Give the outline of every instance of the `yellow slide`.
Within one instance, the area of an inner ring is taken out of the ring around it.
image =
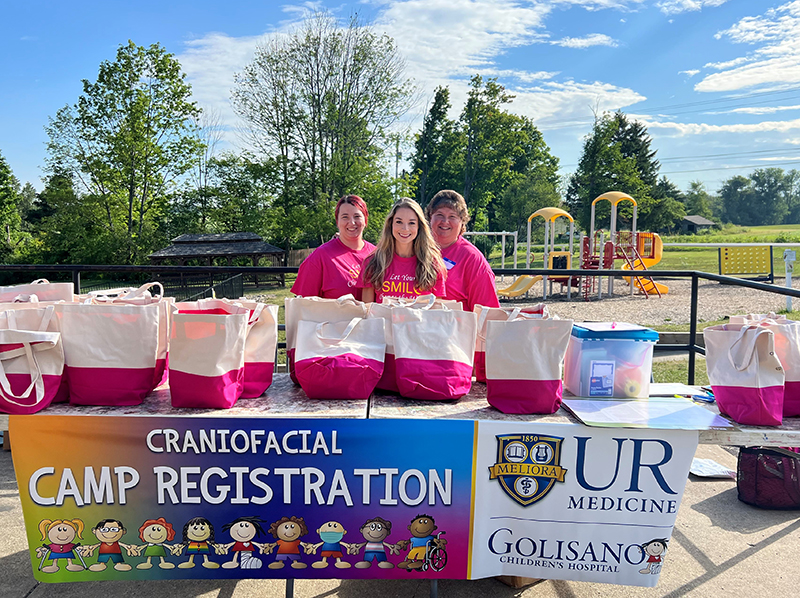
[[[642,258],[641,261],[637,260],[636,264],[637,266],[636,271],[643,271],[650,268],[661,261],[662,257],[663,245],[660,235],[653,233],[653,258]],[[635,282],[637,289],[650,295],[661,294],[667,294],[669,291],[669,287],[665,285],[648,279],[636,278]],[[621,266],[623,270],[630,270],[629,264],[625,263]],[[629,284],[631,283],[631,277],[624,277],[625,281]],[[643,262],[643,268],[638,268]]]
[[[518,297],[529,291],[531,287],[542,279],[541,275],[534,276],[526,275],[522,275],[517,278],[509,287],[497,290],[498,295],[506,297]]]

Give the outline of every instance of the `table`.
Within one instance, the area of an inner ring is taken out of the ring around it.
[[[485,395],[485,384],[474,384],[471,392],[459,401],[445,402],[414,401],[401,398],[387,393],[377,392],[367,401],[355,401],[337,400],[317,401],[308,399],[299,387],[295,386],[286,375],[277,374],[273,384],[263,397],[256,399],[240,400],[233,409],[221,411],[213,410],[189,410],[172,408],[169,401],[169,391],[166,387],[158,389],[149,395],[142,405],[129,407],[105,407],[89,406],[53,405],[40,415],[12,417],[12,428],[16,417],[25,422],[49,421],[46,419],[36,420],[42,416],[48,418],[57,417],[63,422],[64,418],[81,417],[110,417],[120,421],[119,417],[136,417],[129,426],[134,427],[134,422],[141,427],[143,419],[153,418],[153,426],[195,429],[204,425],[203,418],[210,418],[216,427],[225,426],[219,422],[240,420],[248,422],[252,426],[252,421],[273,420],[275,424],[255,424],[267,429],[285,427],[295,420],[320,420],[319,430],[334,425],[325,420],[340,422],[352,421],[355,426],[359,421],[361,426],[368,425],[369,429],[362,426],[362,430],[380,430],[370,442],[382,443],[385,438],[391,438],[392,445],[386,446],[375,444],[375,453],[389,455],[399,458],[407,457],[410,452],[412,464],[410,469],[396,471],[393,478],[389,475],[386,482],[387,492],[384,496],[396,501],[398,496],[396,490],[392,490],[393,494],[388,489],[392,479],[396,481],[402,472],[416,472],[408,478],[412,483],[412,490],[406,489],[405,506],[412,510],[404,511],[402,515],[392,515],[396,528],[401,530],[395,538],[404,533],[405,524],[415,513],[428,511],[432,512],[443,529],[447,531],[452,547],[450,568],[439,577],[447,577],[447,571],[459,575],[457,567],[462,566],[468,571],[469,564],[461,552],[465,551],[463,530],[464,526],[471,526],[475,515],[474,501],[474,488],[472,500],[469,496],[469,487],[462,484],[470,482],[466,478],[472,476],[468,472],[475,471],[475,463],[477,463],[477,471],[486,472],[494,467],[492,460],[486,462],[486,455],[495,451],[484,451],[484,462],[473,462],[472,451],[477,451],[479,439],[476,435],[473,441],[473,433],[477,434],[478,423],[483,422],[490,431],[482,441],[494,443],[495,432],[521,430],[532,424],[541,425],[543,430],[553,430],[560,426],[578,427],[574,417],[562,409],[551,415],[540,415],[532,416],[503,414],[488,405]],[[766,444],[790,446],[794,444],[800,444],[800,421],[788,420],[785,426],[777,428],[760,428],[736,425],[728,431],[712,430],[700,431],[699,436],[700,442],[711,444]],[[78,473],[73,480],[64,481],[63,474],[60,482],[63,488],[59,489],[59,494],[63,490],[66,495],[66,503],[70,502],[70,494],[90,497],[91,492],[101,492],[96,489],[75,489],[70,485],[84,486],[93,484],[99,488],[102,484],[102,477],[95,472],[95,479],[78,479]],[[34,463],[17,469],[24,472],[20,481],[21,497],[27,488],[36,488],[36,484],[30,485],[26,477],[34,470],[41,471],[41,465],[49,463],[48,459],[57,459],[58,454],[45,451],[45,455],[36,455]],[[175,493],[180,495],[182,501],[184,496],[190,501],[196,499],[197,505],[202,504],[198,495],[196,478],[190,477],[195,474],[190,470],[177,486],[173,485]],[[427,445],[432,448],[421,448],[419,453],[427,457],[426,450],[430,450],[432,461],[428,463],[416,456],[413,438],[418,437],[427,438],[425,430],[443,430],[446,435],[438,438],[439,442]],[[449,470],[453,476],[452,502],[446,505],[453,505],[453,517],[445,519],[445,509],[435,510],[443,498],[442,491],[446,495],[451,491],[441,488],[447,485],[446,476],[439,473]],[[159,504],[163,504],[163,514],[173,522],[185,520],[185,515],[174,510],[170,511],[169,490],[166,485],[167,490],[160,490],[161,498]],[[187,470],[196,467],[198,479],[200,468],[210,467],[219,470],[219,465],[224,461],[214,461],[215,455],[209,455],[190,460]],[[652,430],[643,431],[629,430],[622,431],[618,428],[614,430],[614,436],[630,438],[630,442],[645,442],[639,439],[654,435]],[[43,518],[41,510],[32,514],[26,513],[26,526],[33,530]],[[310,473],[306,483],[306,505],[312,504],[308,500],[314,500],[314,480]],[[328,505],[334,504],[345,495],[341,489],[338,494],[332,492],[327,495]],[[234,476],[234,471],[237,467],[241,469],[239,462],[235,462],[223,472],[227,474],[229,484]],[[430,493],[418,488],[415,493],[413,486],[414,476],[418,476],[420,487],[425,482],[430,489]],[[47,498],[55,496],[56,477],[54,475],[49,494],[43,491],[40,496]],[[97,513],[103,512],[113,514],[115,510],[110,507],[97,507],[90,505],[85,510],[96,509]],[[97,462],[98,466],[110,462],[112,467],[117,462],[107,455],[102,455]],[[141,486],[148,483],[148,465],[141,468]],[[230,521],[234,516],[227,513],[216,516],[217,526],[223,521]],[[163,462],[156,460],[160,470],[164,470],[172,457],[165,454]],[[357,461],[377,458],[367,452],[358,453]],[[355,486],[350,494],[358,509],[359,490]],[[150,517],[157,514],[151,506],[148,513],[137,514],[135,518]],[[591,433],[583,433],[584,436],[594,435],[600,437],[600,428],[587,428]],[[104,572],[99,578],[96,574],[92,579],[101,579],[103,574],[112,580],[116,574],[112,571]],[[368,500],[362,502],[372,510],[372,505],[377,505],[377,498],[372,497],[373,503]],[[484,486],[497,487],[497,481],[490,481],[481,481]],[[374,465],[364,465],[359,462],[358,468],[372,467],[372,471],[377,472],[379,468]],[[138,446],[134,443],[128,442],[125,446],[131,448],[131,455]],[[273,510],[267,512],[270,519],[276,518],[279,513]],[[331,569],[331,573],[336,573],[337,578],[348,572]],[[335,425],[342,430],[351,429],[341,422]],[[299,481],[298,477],[292,478],[290,474],[288,478],[290,485]],[[268,459],[264,458],[264,467],[276,467],[273,462],[271,466]],[[278,501],[279,484],[273,484],[276,493],[275,501]],[[21,441],[19,453],[23,453],[27,447]],[[77,462],[78,471],[83,475],[82,462]],[[437,482],[439,486],[439,495],[437,499],[434,490]],[[378,491],[379,486],[372,485],[373,496]],[[369,566],[368,572],[378,572],[378,568]],[[393,428],[398,428],[397,436],[391,436]],[[32,546],[36,546],[35,542],[29,532],[29,538]],[[427,483],[422,479],[436,472],[436,476],[427,478]],[[84,517],[98,518],[95,514],[84,515]],[[138,488],[131,481],[129,490],[133,492],[130,488]],[[313,465],[313,461],[308,461],[303,467]],[[237,495],[235,490],[230,490],[230,496]],[[188,490],[181,486],[185,481],[188,485]],[[227,424],[232,431],[237,425]],[[174,419],[178,423],[162,423]],[[366,424],[365,420],[372,420],[375,424]],[[93,427],[97,428],[97,420],[93,420]],[[655,467],[655,465],[645,465],[645,469]],[[665,528],[670,526],[662,525],[650,526]],[[218,484],[211,488],[215,491],[219,489]],[[708,406],[707,409],[716,410],[715,406]],[[351,528],[349,532],[355,535],[356,531]],[[694,445],[691,445],[691,453],[694,453]],[[87,571],[76,575],[88,575]],[[284,489],[287,478],[283,477]],[[125,519],[134,518],[124,514]],[[176,473],[179,468],[173,464]],[[410,445],[407,441],[410,437],[412,441]],[[27,498],[23,497],[23,507]],[[686,476],[683,471],[683,484]],[[458,537],[462,538],[460,547]],[[553,479],[559,477],[556,472]],[[205,573],[198,569],[196,573]],[[341,471],[348,471],[346,466]],[[371,478],[367,477],[368,486]],[[181,468],[181,476],[185,476]],[[49,471],[42,475],[50,475]],[[631,479],[631,487],[635,483]],[[45,503],[37,503],[40,507]],[[177,506],[185,506],[182,502]],[[156,454],[156,459],[162,458]],[[360,473],[359,475],[374,475]],[[323,490],[328,493],[328,487]],[[131,464],[136,465],[135,459]],[[296,508],[292,502],[292,509]],[[262,511],[255,511],[262,515]],[[435,575],[431,580],[435,582]],[[682,494],[682,485],[679,489]],[[220,472],[213,474],[219,476]],[[70,580],[77,574],[69,574],[73,576]],[[309,423],[306,427],[312,427]],[[557,426],[549,428],[545,426]],[[429,502],[433,506],[427,506]],[[47,489],[46,485],[41,487]]]

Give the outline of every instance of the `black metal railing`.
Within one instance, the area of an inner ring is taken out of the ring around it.
[[[152,277],[159,275],[172,274],[189,276],[194,275],[210,277],[234,274],[276,275],[295,274],[299,269],[295,267],[174,266],[78,265],[3,265],[2,270],[8,273],[35,273],[35,277],[52,273],[71,276],[77,294],[81,291],[81,274],[94,272],[115,274],[119,279],[134,275],[148,275]],[[696,355],[705,355],[705,349],[697,344],[698,303],[699,299],[699,280],[706,280],[800,299],[800,290],[778,286],[772,284],[697,271],[647,270],[648,277],[655,279],[691,279],[689,343],[683,344],[656,344],[655,351],[686,351],[689,357],[688,384],[694,384]],[[535,275],[565,277],[565,270],[535,269],[493,269],[495,275]],[[631,272],[626,270],[568,270],[569,277],[631,277]],[[577,291],[573,300],[582,301]],[[281,343],[278,348],[285,348],[285,343]],[[286,329],[281,325],[280,330]]]

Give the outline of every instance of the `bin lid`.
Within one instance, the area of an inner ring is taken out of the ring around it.
[[[633,324],[621,322],[581,322],[583,323],[573,325],[571,334],[577,338],[584,339],[631,340],[657,342],[659,337],[658,332],[649,328]]]

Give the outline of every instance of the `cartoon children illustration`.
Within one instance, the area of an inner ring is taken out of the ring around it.
[[[660,573],[662,565],[662,561],[667,550],[668,539],[664,538],[651,540],[641,545],[643,552],[647,557],[647,566],[639,571],[640,574],[651,574],[656,575]]]
[[[167,561],[166,558],[168,548],[172,554],[180,544],[173,546],[165,543],[173,540],[175,536],[175,531],[172,525],[163,518],[157,519],[148,519],[139,527],[139,537],[145,544],[137,547],[137,553],[142,556],[146,556],[146,561],[138,564],[136,569],[149,569],[153,567],[152,560],[155,557],[160,558],[159,567],[163,569],[171,569],[175,567],[175,564]]]
[[[59,559],[66,559],[67,563],[65,569],[69,571],[83,571],[86,567],[78,549],[80,545],[73,542],[74,538],[82,539],[82,533],[85,525],[81,519],[63,520],[53,520],[45,519],[39,522],[38,528],[43,541],[49,542],[36,549],[37,558],[41,559],[39,569],[46,573],[53,573],[59,570]],[[52,560],[51,564],[43,567],[44,561],[48,559]],[[78,558],[82,564],[73,563],[73,558]]]
[[[314,544],[308,544],[305,548],[307,553],[315,554],[318,548],[322,546],[321,555],[321,560],[311,564],[313,568],[325,568],[329,565],[328,558],[334,558],[336,568],[350,568],[351,564],[342,560],[342,547],[350,551],[352,545],[341,541],[346,532],[342,524],[335,521],[330,521],[323,524],[317,531],[322,542]]]
[[[301,546],[305,549],[306,554],[310,554],[309,544],[299,540],[308,533],[308,529],[302,517],[284,517],[270,525],[268,532],[276,538],[276,542],[262,545],[262,553],[269,554],[276,547],[278,548],[276,560],[267,566],[272,569],[280,569],[284,567],[286,561],[291,561],[291,567],[297,569],[307,568],[307,564],[300,561],[300,550]]]
[[[203,517],[196,517],[191,519],[184,525],[182,533],[182,543],[172,552],[178,556],[184,547],[186,547],[186,552],[189,557],[187,561],[179,564],[177,568],[191,568],[195,567],[194,559],[195,555],[203,555],[203,560],[202,565],[204,568],[215,569],[221,566],[217,563],[209,560],[208,556],[213,546],[217,553],[217,545],[215,542],[213,526],[209,520]]]
[[[409,569],[419,569],[423,567],[428,542],[433,542],[436,547],[445,548],[447,541],[443,538],[434,537],[433,532],[438,529],[432,516],[421,514],[415,517],[407,528],[410,532],[412,537],[408,540],[402,540],[397,544],[404,550],[410,546],[410,549],[405,560],[398,564],[398,568]]]
[[[257,569],[262,567],[262,560],[252,555],[256,547],[262,550],[264,545],[253,541],[255,537],[264,534],[261,518],[253,516],[247,517],[238,518],[222,527],[223,532],[228,530],[234,542],[218,545],[223,549],[225,554],[232,548],[233,556],[231,560],[222,564],[222,568],[234,568],[239,566],[243,569]]]
[[[376,517],[366,521],[359,530],[366,542],[350,545],[351,550],[347,550],[349,554],[357,554],[361,548],[365,549],[363,560],[355,563],[355,568],[366,568],[370,567],[373,561],[377,562],[379,568],[392,568],[395,566],[387,560],[386,549],[388,548],[391,554],[399,554],[399,545],[395,544],[391,544],[383,541],[390,535],[392,525],[390,521],[385,520],[380,517]]]
[[[123,524],[118,519],[102,519],[92,530],[99,542],[93,545],[88,545],[78,549],[85,556],[92,556],[95,549],[99,547],[97,562],[88,567],[90,571],[102,571],[106,569],[109,561],[113,563],[114,569],[118,571],[130,571],[132,566],[124,562],[121,548],[125,548],[128,556],[138,556],[138,551],[136,546],[119,541],[127,531]]]

